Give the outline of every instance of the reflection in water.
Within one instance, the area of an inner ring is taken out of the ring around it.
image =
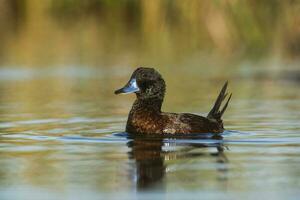
[[[127,143],[128,147],[132,150],[129,153],[129,158],[135,160],[136,169],[135,173],[137,189],[140,190],[155,189],[164,190],[165,187],[163,179],[167,172],[167,165],[165,161],[176,160],[184,158],[206,157],[209,156],[216,158],[216,163],[220,164],[228,163],[228,159],[226,157],[224,153],[224,146],[222,142],[222,137],[214,138],[219,141],[212,143],[210,139],[203,143],[173,143],[169,142],[164,139],[160,138],[141,138],[139,137],[134,139]],[[198,148],[211,148],[216,149],[216,152],[208,153],[203,152],[197,153],[193,153],[192,151]],[[219,180],[226,180],[225,174],[223,174],[227,172],[227,167],[222,165],[221,167],[217,167],[217,171],[221,173]],[[173,145],[178,146],[183,148],[178,149],[176,148],[171,150],[167,149],[164,149],[164,147],[168,147]]]
[[[166,167],[164,163],[164,156],[162,155],[163,151],[162,149],[163,143],[162,139],[154,140],[156,139],[150,140],[143,140],[143,138],[137,138],[127,143],[130,148],[131,148],[131,152],[129,154],[131,159],[134,159],[136,162],[136,167],[137,189],[145,189],[160,183],[166,172]]]

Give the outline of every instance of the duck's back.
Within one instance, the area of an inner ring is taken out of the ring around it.
[[[126,131],[130,133],[149,134],[182,134],[205,133],[220,133],[224,131],[222,121],[217,122],[217,121],[209,119],[205,117],[193,114],[187,113],[161,113],[157,114],[145,113],[139,113],[135,112],[130,115],[127,122]]]
[[[224,131],[222,121],[216,122],[218,121],[211,120],[205,117],[193,114],[187,113],[179,113],[181,114],[173,113],[162,113],[163,118],[167,118],[163,121],[166,121],[165,126],[163,130],[163,133],[179,134],[204,133],[220,133]]]

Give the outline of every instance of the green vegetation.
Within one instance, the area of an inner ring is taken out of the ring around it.
[[[37,65],[68,64],[72,63],[90,65],[117,65],[121,64],[132,65],[143,63],[153,64],[166,62],[171,60],[176,63],[197,58],[217,58],[223,61],[234,61],[242,59],[255,59],[268,58],[293,59],[298,57],[300,53],[300,1],[260,0],[247,0],[243,1],[229,0],[200,1],[196,0],[118,0],[91,0],[87,1],[73,0],[2,0],[0,4],[0,62],[4,64],[25,65]]]

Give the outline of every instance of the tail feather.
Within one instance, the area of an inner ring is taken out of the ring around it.
[[[226,93],[228,82],[227,80],[226,82],[222,88],[219,95],[218,96],[217,100],[216,100],[214,105],[210,112],[209,112],[207,117],[210,119],[214,119],[219,121],[224,113],[227,107],[232,95],[232,92],[229,96],[225,104],[221,110],[220,109],[222,103],[226,97],[227,97],[228,93]]]
[[[220,113],[221,117],[222,117],[224,113],[227,108],[229,102],[232,96],[232,93],[231,93],[227,100]],[[224,97],[224,99],[225,99],[225,98]]]

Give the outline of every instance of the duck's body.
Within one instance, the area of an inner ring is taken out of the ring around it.
[[[221,117],[224,112],[225,111],[231,96],[228,99],[224,107],[220,112],[220,107],[227,94],[225,94],[227,86],[227,81],[224,85],[212,109],[206,117],[188,113],[170,113],[162,112],[161,109],[165,92],[165,83],[160,74],[151,68],[138,68],[133,74],[130,80],[125,87],[115,92],[117,94],[135,92],[137,96],[137,98],[133,105],[128,117],[126,128],[126,132],[133,134],[182,134],[217,133],[221,133],[224,131],[223,124]]]
[[[131,133],[142,133],[165,134],[178,134],[201,133],[207,133],[211,132],[216,133],[223,132],[223,124],[215,121],[209,120],[208,118],[188,113],[166,113],[159,110],[155,110],[152,105],[146,105],[142,103],[137,100],[134,104],[129,114],[126,127],[126,132]]]
[[[142,133],[165,134],[180,134],[203,133],[220,133],[224,131],[222,124],[217,123],[210,120],[204,117],[192,114],[186,113],[177,114],[175,113],[160,113],[148,115],[137,113],[131,113],[128,119],[126,128],[126,132],[133,133]]]

